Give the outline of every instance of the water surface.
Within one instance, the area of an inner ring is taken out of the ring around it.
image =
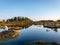
[[[2,42],[0,41],[2,45],[19,45],[20,44],[25,45],[27,43],[35,41],[39,41],[50,42],[55,42],[60,43],[60,29],[54,30],[56,29],[44,28],[43,26],[33,25],[28,28],[21,29],[19,32],[19,36],[16,37],[16,38],[5,40]],[[0,28],[0,30],[1,30],[1,29]]]

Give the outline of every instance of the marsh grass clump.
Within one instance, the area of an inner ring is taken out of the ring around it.
[[[55,42],[45,42],[38,41],[34,42],[30,42],[25,45],[60,45],[60,44],[59,44]]]
[[[17,37],[19,35],[17,31],[17,34],[16,32],[12,30],[7,30],[9,31],[4,31],[0,33],[0,40],[12,39],[13,38]]]

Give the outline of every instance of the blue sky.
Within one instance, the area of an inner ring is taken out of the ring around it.
[[[33,20],[49,20],[49,19],[53,20],[51,19],[55,20],[60,19],[60,0],[0,0],[0,19],[6,19],[11,18],[17,16],[18,17],[19,16],[28,17]]]

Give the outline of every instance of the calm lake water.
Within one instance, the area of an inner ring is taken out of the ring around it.
[[[45,28],[42,26],[37,25],[33,25],[28,28],[26,28],[19,30],[19,36],[18,36],[15,38],[2,41],[0,41],[0,44],[5,45],[21,45],[19,44],[24,45],[27,43],[35,41],[40,41],[51,42],[55,42],[60,43],[60,29],[55,29]],[[0,29],[1,31],[0,32],[4,29]]]

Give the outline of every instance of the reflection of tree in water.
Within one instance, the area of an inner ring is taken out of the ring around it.
[[[56,32],[58,32],[58,29],[57,31],[58,28],[49,28]],[[47,32],[50,32],[48,31],[50,30],[46,29]]]
[[[58,29],[57,31],[58,28],[51,28],[53,31],[58,32]]]
[[[54,31],[58,32],[57,28],[54,28]]]
[[[48,31],[50,30],[46,29],[47,32],[50,32]]]

